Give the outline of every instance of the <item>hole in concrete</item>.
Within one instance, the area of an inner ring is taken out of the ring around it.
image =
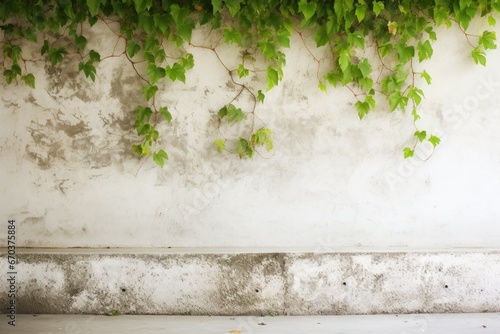
[[[126,292],[126,289],[125,288],[121,288],[122,293],[123,292]]]
[[[448,285],[443,286],[446,288],[448,288]]]
[[[346,286],[347,285],[346,282],[343,282],[342,285]]]
[[[261,291],[259,289],[255,289],[256,294],[257,293]]]

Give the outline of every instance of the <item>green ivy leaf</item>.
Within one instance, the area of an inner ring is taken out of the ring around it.
[[[62,62],[63,60],[64,55],[68,54],[67,53],[66,49],[61,47],[62,48],[54,49],[49,49],[48,52],[48,56],[52,66],[54,66],[58,63]]]
[[[156,164],[162,168],[164,167],[165,161],[166,160],[168,160],[168,154],[162,149],[161,149],[156,152],[153,153],[153,160]]]
[[[153,17],[154,26],[162,32],[163,34],[168,35],[167,33],[169,32],[169,26],[170,20],[168,15],[166,14],[161,14],[163,15],[158,14],[154,14]]]
[[[331,35],[338,32],[340,28],[340,25],[337,16],[333,15],[330,15],[325,25],[327,33]]]
[[[219,139],[217,140],[215,140],[214,143],[216,147],[218,153],[222,153],[222,151],[226,149],[225,144],[225,142],[223,140]]]
[[[324,75],[325,81],[326,79],[328,83],[334,87],[336,87],[339,82],[341,82],[342,78],[342,75],[337,71],[331,71]]]
[[[356,4],[356,8],[355,13],[357,19],[359,23],[361,23],[365,17],[367,9],[367,7],[365,3],[361,4]]]
[[[483,46],[485,50],[490,49],[496,49],[497,46],[495,42],[496,40],[496,32],[492,31],[484,31],[482,35],[478,38],[478,44]]]
[[[83,50],[85,47],[87,43],[87,39],[83,36],[81,35],[77,35],[79,36],[75,36],[75,44],[78,48]]]
[[[179,61],[180,65],[186,70],[189,70],[193,68],[194,66],[194,58],[192,54],[188,53],[187,52]]]
[[[21,56],[21,48],[17,45],[5,44],[3,48],[3,53],[6,58],[11,58],[12,62],[15,64],[17,64]]]
[[[186,19],[182,21],[182,23],[177,25],[177,31],[179,35],[183,38],[183,40],[188,42],[191,40],[192,32],[195,27],[195,25],[194,21],[188,18],[186,18]],[[180,46],[178,42],[177,44],[179,46]]]
[[[245,68],[244,67],[242,64],[239,64],[237,71],[238,75],[240,78],[245,77],[249,75],[249,70]]]
[[[166,76],[166,72],[164,68],[158,67],[154,64],[149,64],[147,68],[147,72],[152,84],[154,84]]]
[[[385,8],[384,3],[381,1],[374,1],[373,4],[373,12],[374,12],[376,16],[380,15],[381,11]]]
[[[358,69],[360,70],[363,77],[364,78],[368,77],[370,75],[371,71],[371,66],[367,58],[365,58],[360,62],[358,64]]]
[[[221,11],[222,7],[222,0],[212,0],[213,14],[215,14]]]
[[[317,29],[315,36],[315,39],[317,47],[320,47],[325,45],[329,43],[331,39],[331,36],[324,27],[320,26]]]
[[[3,73],[5,79],[7,83],[8,84],[10,84],[15,80],[16,76],[17,75],[14,75],[13,71],[9,69],[5,69]]]
[[[47,53],[48,53],[49,49],[49,45],[48,40],[44,40],[44,43],[41,49],[41,54],[43,55]]]
[[[263,90],[259,90],[258,92],[258,96],[257,96],[259,101],[262,103],[263,103],[265,98],[265,94],[261,91]]]
[[[384,94],[390,94],[401,89],[403,83],[402,81],[398,79],[396,75],[391,75],[382,79],[381,84],[381,89]]]
[[[406,158],[413,157],[414,155],[414,150],[410,149],[412,148],[406,147],[403,149],[404,155],[405,160]]]
[[[149,10],[151,7],[153,3],[153,0],[133,0],[137,13],[140,13],[146,10]]]
[[[495,11],[500,12],[500,2],[497,0],[493,1],[491,1],[491,6]]]
[[[407,105],[408,101],[408,97],[401,95],[403,94],[399,91],[394,91],[396,92],[391,93],[388,97],[389,102],[391,111],[393,111],[399,108],[403,111]]]
[[[345,50],[340,53],[338,61],[341,69],[344,73],[351,63],[351,57],[348,50]]]
[[[348,42],[351,46],[356,47],[360,49],[364,49],[364,35],[358,32],[354,32],[356,33],[349,34],[347,40]]]
[[[496,20],[491,16],[489,16],[488,19],[488,24],[491,26],[495,26],[496,24]]]
[[[434,135],[431,135],[428,140],[435,148],[441,141],[440,138]]]
[[[370,109],[369,103],[358,101],[355,103],[355,107],[358,113],[359,118],[361,119],[366,115],[369,113]]]
[[[257,42],[257,45],[260,49],[262,53],[266,58],[266,59],[270,59],[276,56],[277,55],[275,45],[273,41],[271,40],[264,39]]]
[[[365,101],[370,107],[370,109],[374,109],[376,104],[374,99],[373,96],[374,92],[369,93],[373,95],[367,95],[365,99]]]
[[[225,0],[226,5],[229,10],[230,14],[234,17],[237,14],[240,9],[240,4],[241,0]]]
[[[19,77],[22,73],[22,71],[19,65],[17,64],[13,64],[11,68],[12,71],[15,76],[19,75]]]
[[[266,128],[262,128],[258,130],[251,136],[250,142],[252,147],[266,146],[266,149],[268,152],[273,149],[273,142],[271,137],[272,133],[270,129]]]
[[[363,91],[368,91],[372,89],[373,87],[373,79],[372,79],[369,77],[365,77],[358,79],[358,83],[361,89],[365,90]]]
[[[282,28],[278,30],[276,36],[278,42],[280,46],[288,48],[290,47],[290,40],[291,32],[286,28]]]
[[[486,56],[485,52],[480,49],[478,48],[480,47],[477,47],[472,50],[471,55],[473,59],[476,64],[480,64],[484,66],[486,66]]]
[[[475,14],[471,16],[466,10],[462,10],[455,13],[455,18],[458,23],[463,29],[463,30],[467,30],[472,19],[475,15]]]
[[[420,119],[420,117],[418,113],[417,112],[416,108],[413,108],[412,111],[412,115],[414,119],[414,123],[415,122],[419,119]]]
[[[159,113],[164,117],[168,124],[169,123],[170,125],[172,118],[172,116],[167,107],[162,107],[159,109]]]
[[[318,87],[320,90],[326,93],[327,92],[327,88],[326,86],[323,82],[319,82]]]
[[[397,55],[398,59],[402,64],[406,63],[415,56],[415,49],[412,45],[408,46],[402,39],[396,46]]]
[[[35,78],[33,74],[30,73],[22,76],[21,77],[21,78],[27,86],[28,86],[34,89],[35,87]]]
[[[415,87],[416,86],[411,86],[409,90],[407,96],[414,101],[417,106],[421,103],[421,101],[424,96],[424,94],[422,90]]]
[[[416,136],[420,142],[423,142],[426,138],[427,136],[426,131],[419,131],[417,130],[414,134],[415,138]]]
[[[185,69],[182,65],[178,63],[174,63],[173,67],[167,66],[165,70],[166,71],[166,75],[173,81],[178,80],[182,82],[184,84],[186,79],[185,74]]]
[[[136,121],[139,122],[144,122],[149,120],[153,113],[150,107],[139,106],[136,111]]]
[[[149,35],[154,33],[155,29],[154,19],[151,16],[148,11],[144,11],[139,13],[138,18],[138,25],[145,33]]]
[[[237,45],[241,45],[242,43],[242,36],[241,31],[238,30],[233,27],[229,28],[227,28],[223,30],[223,34],[225,42],[228,43],[233,43]]]
[[[142,92],[144,96],[148,101],[155,95],[158,90],[158,87],[155,85],[144,85],[142,88]]]
[[[133,152],[140,156],[144,156],[142,154],[142,146],[138,144],[137,145],[133,145],[132,148]]]
[[[133,148],[134,153],[135,153],[138,155],[143,157],[149,155],[150,148],[148,144],[142,143],[144,144],[133,145],[132,150]],[[119,313],[117,314],[106,314],[109,315],[120,315]]]
[[[99,8],[100,4],[100,0],[86,0],[87,6],[89,10],[90,15],[93,17],[97,15]]]
[[[437,40],[437,36],[433,29],[434,28],[430,26],[426,28],[425,27],[425,31],[428,33],[429,37],[430,40],[435,41]]]
[[[251,147],[249,145],[247,140],[243,138],[239,138],[237,142],[236,152],[239,154],[240,158],[242,158],[245,156],[252,158],[253,156],[253,151]]]
[[[89,60],[92,62],[100,62],[101,58],[101,57],[99,53],[93,50],[92,49],[89,53]]]
[[[127,43],[127,52],[130,58],[132,58],[140,51],[141,47],[136,43],[130,40],[128,40]]]
[[[233,104],[229,104],[227,107],[227,114],[228,122],[239,122],[243,120],[245,116],[241,109],[242,108],[236,108]]]
[[[436,6],[435,10],[434,11],[434,18],[436,22],[436,25],[439,26],[445,22],[448,28],[451,26],[450,15],[449,11],[443,8],[446,8],[443,6]]]
[[[225,106],[221,108],[218,113],[219,117],[221,120],[226,116],[227,116],[228,111],[227,106]]]
[[[151,126],[147,129],[149,130],[144,134],[144,140],[150,145],[158,139],[159,133],[153,126]]]
[[[392,52],[393,48],[393,45],[390,43],[385,43],[387,44],[380,45],[378,49],[382,57],[384,57],[388,55]]]
[[[88,18],[88,22],[91,28],[92,27],[93,27],[98,20],[97,16],[92,16]]]
[[[428,83],[426,84],[431,84],[431,77],[425,70],[420,74],[421,78],[422,78]]]
[[[80,62],[78,67],[79,69],[79,71],[83,71],[86,77],[89,78],[90,77],[92,81],[95,81],[96,73],[96,69],[92,62],[90,60],[86,62]]]
[[[306,21],[312,18],[316,11],[317,5],[317,3],[313,1],[313,2],[308,3],[308,1],[306,0],[301,0],[298,5],[299,11],[299,12],[303,14]]]
[[[278,85],[279,80],[279,76],[277,71],[274,69],[270,67],[268,67],[267,70],[267,76],[268,90],[272,89],[273,87]]]
[[[433,49],[429,41],[428,40],[423,43],[419,41],[417,47],[419,60],[421,62],[432,57],[433,51]]]
[[[22,73],[21,69],[18,64],[13,64],[11,67],[11,69],[5,69],[3,73],[7,83],[10,84],[15,81],[17,80],[17,76],[20,76]]]
[[[153,131],[153,127],[148,123],[138,123],[135,125],[137,133],[140,136],[146,136]],[[149,135],[149,139],[151,136],[152,135]],[[145,140],[148,140],[146,137]],[[144,151],[144,147],[142,147],[143,149]],[[149,150],[148,153],[149,155]]]
[[[170,13],[176,25],[178,25],[182,23],[182,22],[189,14],[188,10],[186,8],[182,8],[177,4],[172,4],[170,7]]]

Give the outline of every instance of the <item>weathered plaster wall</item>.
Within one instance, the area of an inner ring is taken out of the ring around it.
[[[223,252],[193,252],[185,253],[163,249],[149,249],[138,254],[137,250],[28,250],[18,254],[17,309],[18,313],[71,313],[104,314],[116,310],[124,314],[259,315],[310,315],[403,313],[500,312],[500,289],[498,285],[500,252],[477,250],[444,252],[372,252],[306,253],[243,253],[237,248]],[[1,291],[8,291],[8,280],[0,280]],[[0,304],[7,305],[7,294],[0,294]]]
[[[316,65],[296,35],[288,52],[284,82],[266,94],[265,104],[257,108],[257,116],[274,131],[275,150],[250,160],[241,160],[234,156],[216,154],[211,143],[218,137],[216,111],[235,96],[236,90],[211,51],[188,47],[195,57],[196,67],[187,75],[187,84],[173,83],[163,90],[159,101],[169,105],[174,118],[171,126],[162,125],[161,143],[169,153],[170,159],[165,168],[160,170],[150,159],[144,163],[131,153],[131,145],[137,141],[133,127],[135,106],[144,102],[140,92],[141,83],[127,61],[121,58],[109,58],[100,63],[95,84],[73,72],[47,66],[40,68],[30,66],[37,79],[37,88],[32,90],[21,85],[2,86],[0,97],[0,231],[6,231],[7,219],[18,221],[18,246],[31,247],[307,247],[324,250],[350,246],[457,247],[499,247],[500,187],[500,59],[498,50],[488,52],[488,68],[476,67],[468,55],[469,47],[458,29],[440,31],[432,62],[424,63],[434,83],[427,87],[422,83],[427,98],[421,105],[422,127],[435,132],[443,139],[432,158],[425,162],[417,158],[403,160],[401,148],[414,142],[411,117],[398,112],[392,114],[383,106],[360,122],[353,106],[354,97],[347,89],[330,89],[327,95],[317,89]],[[102,56],[112,54],[115,40],[111,34],[97,32],[89,47],[101,50]],[[233,49],[220,47],[221,55],[231,67],[237,65]],[[206,44],[206,31],[200,30],[194,34],[193,44]],[[6,233],[0,233],[0,243],[5,245]],[[64,64],[76,69],[76,61]]]

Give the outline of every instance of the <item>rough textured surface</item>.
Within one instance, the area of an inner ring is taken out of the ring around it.
[[[223,252],[190,253],[158,250],[154,251],[137,249],[124,252],[117,250],[73,250],[44,250],[38,253],[36,249],[21,251],[18,255],[18,313],[43,313],[104,314],[116,309],[125,314],[255,315],[316,315],[447,312],[500,312],[500,251],[404,252],[283,253],[253,253]],[[1,293],[0,304],[6,306],[7,294]],[[7,291],[6,279],[0,282],[0,291]]]
[[[146,103],[141,94],[142,83],[125,57],[111,57],[99,62],[95,84],[77,72],[78,58],[65,61],[64,67],[39,66],[40,62],[26,64],[37,77],[35,90],[20,85],[0,86],[0,231],[5,231],[9,218],[18,221],[18,247],[227,247],[309,247],[322,251],[354,246],[405,247],[498,247],[500,238],[498,223],[500,215],[500,132],[500,50],[488,50],[488,68],[476,66],[469,56],[470,48],[459,28],[448,29],[439,29],[432,62],[414,63],[415,72],[426,68],[434,80],[431,86],[416,78],[426,97],[419,110],[422,116],[418,126],[440,136],[442,143],[430,159],[424,163],[429,146],[410,159],[403,160],[402,147],[415,145],[414,126],[410,113],[390,113],[382,100],[378,109],[360,122],[353,104],[356,100],[349,90],[329,88],[327,95],[317,88],[317,65],[296,33],[292,36],[283,83],[266,93],[265,104],[258,104],[256,127],[267,125],[273,131],[275,150],[251,161],[241,160],[235,155],[217,154],[212,143],[221,136],[217,128],[217,111],[236,96],[238,89],[230,83],[227,73],[210,50],[185,46],[194,56],[196,67],[187,74],[185,86],[179,82],[162,84],[155,104],[169,106],[173,119],[171,125],[161,124],[160,144],[170,155],[165,169],[158,168],[150,159],[144,163],[132,154],[131,145],[138,141],[133,128],[135,106]],[[93,28],[88,47],[100,50],[103,58],[112,54],[117,38],[99,21]],[[208,45],[221,37],[202,28],[193,32],[193,44]],[[230,68],[237,68],[238,49],[221,46],[217,49]],[[471,34],[493,28],[473,23],[469,29]],[[221,132],[230,138],[236,127],[223,125]],[[246,111],[250,102],[245,94],[238,102]],[[254,89],[266,89],[265,82],[255,81]],[[311,48],[319,60],[326,50]],[[0,245],[6,245],[6,232],[0,234]],[[33,54],[38,53],[41,46],[33,46]]]

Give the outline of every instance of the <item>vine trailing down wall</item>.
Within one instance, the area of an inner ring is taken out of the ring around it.
[[[488,30],[473,35],[467,30],[473,18],[480,16],[492,27],[496,24],[494,13],[500,11],[500,0],[425,0],[421,1],[321,0],[192,0],[185,1],[165,0],[160,1],[146,0],[5,0],[0,5],[0,44],[2,48],[3,77],[8,84],[23,82],[34,89],[36,80],[29,70],[40,62],[28,58],[23,49],[30,42],[40,45],[40,54],[53,66],[61,66],[65,57],[79,57],[78,71],[94,82],[97,74],[96,65],[110,57],[126,57],[142,82],[143,101],[137,105],[135,127],[140,140],[132,149],[140,156],[150,156],[162,168],[169,155],[156,144],[159,136],[158,124],[163,121],[170,123],[172,118],[168,105],[159,105],[154,97],[172,81],[185,82],[187,73],[195,64],[194,56],[186,51],[186,45],[211,50],[226,70],[230,80],[238,89],[233,99],[225,102],[218,112],[219,124],[239,122],[250,117],[249,128],[234,138],[223,137],[213,142],[217,151],[233,152],[242,157],[252,157],[260,149],[272,150],[272,131],[266,127],[256,128],[255,113],[259,103],[265,103],[265,94],[282,80],[286,59],[283,50],[289,47],[291,34],[298,34],[308,52],[317,64],[316,74],[319,89],[326,91],[328,86],[342,86],[352,92],[356,111],[361,119],[381,103],[387,103],[391,111],[405,110],[415,123],[415,145],[403,148],[404,158],[413,156],[417,144],[428,141],[435,147],[441,141],[437,136],[418,128],[419,106],[424,96],[420,83],[431,84],[431,76],[424,70],[417,71],[415,65],[431,58],[433,54],[432,42],[436,40],[435,28],[442,25],[449,27],[456,24],[464,33],[464,43],[469,43],[473,62],[486,65],[486,50],[496,48],[496,33]],[[234,44],[241,49],[239,65],[234,69],[226,65],[217,52],[216,46],[196,45],[191,43],[192,31],[199,25],[208,25],[222,37],[218,43]],[[101,55],[99,51],[87,47],[89,35],[85,36],[99,20],[109,27],[118,25],[117,39],[122,41],[123,50],[114,50],[112,55]],[[307,36],[314,36],[315,46],[328,49],[328,57],[317,59],[308,47]],[[244,110],[237,105],[243,95],[250,96],[252,102],[249,110]],[[266,84],[260,87],[243,78],[252,76],[263,77]],[[368,40],[373,47],[375,56],[369,57],[361,56]],[[262,61],[266,64],[263,69],[257,67]],[[68,47],[68,36],[73,46]]]

